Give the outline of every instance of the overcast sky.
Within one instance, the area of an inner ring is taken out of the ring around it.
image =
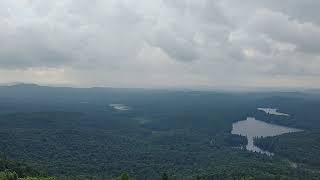
[[[170,88],[227,88],[279,87],[320,88],[320,0],[314,0],[149,0],[13,0],[0,0],[0,83],[17,82],[24,82],[88,87],[93,86]]]

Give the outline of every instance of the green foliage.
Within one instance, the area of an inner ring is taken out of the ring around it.
[[[0,172],[0,180],[17,180],[18,179],[18,175],[14,172],[11,172],[7,170],[6,171]]]
[[[119,180],[129,180],[129,174],[127,173],[123,173],[116,179]]]
[[[29,167],[24,164],[15,162],[16,161],[9,160],[5,155],[1,154],[0,155],[0,171],[8,172],[12,172],[16,173],[19,177],[32,176],[38,176],[39,174],[39,172]]]
[[[52,177],[28,177],[24,178],[19,178],[19,180],[56,180],[56,178]]]
[[[168,180],[169,179],[167,174],[165,173],[163,173],[161,177],[161,180]]]
[[[56,176],[60,179],[72,180],[85,179],[114,179],[122,172],[130,172],[130,179],[168,178],[158,172],[167,172],[171,179],[268,179],[319,179],[319,143],[312,141],[320,138],[320,133],[308,134],[319,130],[318,112],[320,103],[319,96],[294,93],[228,93],[191,91],[187,92],[147,90],[117,89],[104,89],[96,88],[88,89],[54,88],[33,86],[19,87],[0,87],[0,150],[10,157],[28,164],[29,166],[10,161],[5,158],[0,158],[0,171],[8,169],[26,180],[41,179],[51,180],[53,178],[41,178],[39,173],[30,168],[30,166]],[[254,116],[264,121],[306,129],[306,134],[300,133],[281,136],[277,138],[267,138],[256,142],[262,147],[276,153],[275,157],[270,157],[245,151],[237,147],[247,145],[247,138],[230,134],[233,122],[245,119],[248,116]],[[272,107],[279,108],[281,112],[289,113],[291,117],[280,117],[267,115],[256,110],[257,107]],[[131,108],[127,111],[118,111],[108,106],[112,103],[123,103]],[[129,179],[128,174],[123,174],[119,178]],[[291,163],[299,163],[297,167]]]
[[[292,161],[296,163],[300,163],[316,167],[320,167],[320,131],[307,131],[303,132],[286,134],[274,137],[259,138],[255,139],[254,144],[263,149],[267,150],[283,157],[285,157]]]

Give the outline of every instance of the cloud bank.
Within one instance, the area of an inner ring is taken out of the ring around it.
[[[135,1],[123,0],[67,0],[59,1],[27,0],[1,0],[0,5],[0,82],[28,82],[50,84],[63,84],[77,86],[91,86],[185,88],[220,88],[291,87],[320,88],[320,16],[318,9],[320,2],[316,0],[285,0],[281,1],[271,0],[267,1],[249,0],[238,1],[234,0],[139,0]]]

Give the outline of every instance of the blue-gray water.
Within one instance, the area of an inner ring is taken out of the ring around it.
[[[281,116],[289,116],[289,114],[278,112],[277,109],[271,108],[258,108],[256,109],[264,112],[268,114],[276,115]]]
[[[262,137],[275,136],[287,133],[289,133],[303,131],[298,129],[286,127],[268,123],[261,121],[254,119],[256,118],[249,117],[245,120],[234,123],[233,122],[232,134],[243,135],[241,136],[246,136],[248,140],[248,145],[247,143],[246,149],[250,151],[262,153],[269,155],[272,155],[272,153],[265,151],[261,150],[261,149],[254,145],[253,140],[254,137]]]

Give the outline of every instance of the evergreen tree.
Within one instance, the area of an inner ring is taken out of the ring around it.
[[[120,177],[117,178],[117,180],[129,180],[129,176],[128,173],[122,173]]]
[[[167,174],[165,173],[163,173],[161,179],[162,180],[168,180],[169,179]]]

